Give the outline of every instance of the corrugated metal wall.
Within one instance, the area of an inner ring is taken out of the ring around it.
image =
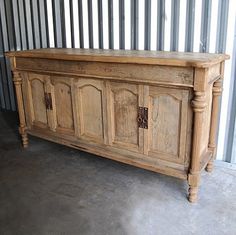
[[[15,110],[14,91],[12,87],[11,74],[8,61],[4,57],[4,52],[11,50],[21,50],[37,48],[58,47],[120,49],[182,51],[208,52],[233,54],[234,32],[236,4],[236,0],[192,0],[0,0],[0,60],[1,64],[0,83],[0,105],[2,109]],[[223,159],[226,150],[224,140],[228,134],[227,129],[230,117],[224,114],[232,108],[227,104],[232,97],[232,75],[231,71],[232,61],[226,63],[226,69],[224,85],[225,91],[222,100],[222,114],[220,120],[218,158]]]

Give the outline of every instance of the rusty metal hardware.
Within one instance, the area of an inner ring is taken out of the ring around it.
[[[144,107],[139,107],[138,110],[138,118],[137,116],[138,127],[141,128],[148,129],[148,108]]]
[[[51,110],[53,109],[52,104],[52,102],[51,93],[45,93],[45,101],[46,109]]]

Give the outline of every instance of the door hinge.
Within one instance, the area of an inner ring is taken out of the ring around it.
[[[45,93],[45,101],[46,109],[51,110],[53,109],[52,104],[52,102],[51,93]]]
[[[138,117],[137,119],[138,123],[138,127],[141,128],[148,129],[148,108],[144,107],[139,107],[138,110]]]

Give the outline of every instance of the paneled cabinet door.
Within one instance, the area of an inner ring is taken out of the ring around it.
[[[46,106],[45,94],[47,93],[50,88],[50,78],[49,76],[33,73],[25,73],[24,75],[24,79],[23,84],[25,87],[24,100],[26,108],[27,113],[26,111],[27,124],[28,128],[34,127],[45,128],[49,128],[51,123],[50,122],[50,115]]]
[[[105,83],[101,80],[91,79],[87,79],[80,78],[75,83],[75,97],[76,115],[76,119],[78,123],[78,128],[76,129],[76,133],[79,138],[83,140],[90,141],[94,143],[105,144],[107,141],[106,125],[107,121],[106,114],[106,108]]]
[[[179,163],[183,163],[185,159],[186,149],[186,143],[188,123],[188,119],[189,91],[185,90],[166,88],[147,86],[145,86],[146,94],[144,99],[145,106],[147,106],[149,115],[148,120],[149,125],[147,130],[145,130],[145,135],[144,139],[149,143],[145,145],[144,153],[154,158],[161,159],[173,162]]]
[[[141,85],[123,83],[115,82],[108,82],[107,87],[108,95],[108,104],[107,108],[108,112],[108,116],[109,144],[115,147],[123,148],[128,150],[143,153],[143,129],[139,128],[137,120],[138,114],[138,108],[143,105],[143,86]]]
[[[51,77],[52,91],[52,96],[53,112],[52,112],[54,123],[53,121],[53,126],[55,131],[64,134],[74,135],[75,131],[73,104],[72,100],[73,98],[73,78],[65,77],[53,76]]]

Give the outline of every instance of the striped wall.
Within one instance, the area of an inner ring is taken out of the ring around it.
[[[226,53],[232,56],[234,51],[236,0],[0,0],[0,97],[0,105],[2,109],[15,110],[16,108],[9,66],[9,62],[4,58],[4,52],[11,50],[21,50],[37,48],[56,47],[91,48],[149,50],[182,51],[221,53]],[[224,141],[229,135],[228,131],[232,125],[233,116],[227,113],[232,110],[233,92],[233,69],[234,60],[226,61],[224,91],[221,108],[218,155],[218,159],[225,159],[226,145]]]

